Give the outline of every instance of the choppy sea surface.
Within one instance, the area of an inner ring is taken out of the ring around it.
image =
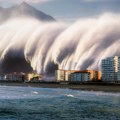
[[[120,94],[118,93],[109,93],[101,92],[85,91],[81,91],[66,89],[39,88],[27,87],[20,87],[4,86],[0,86],[0,120],[120,120]]]

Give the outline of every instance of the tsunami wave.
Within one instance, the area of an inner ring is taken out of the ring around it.
[[[99,68],[101,59],[112,56],[116,55],[120,55],[120,14],[113,14],[107,13],[95,18],[88,18],[79,20],[73,24],[60,22],[43,22],[36,19],[30,18],[14,18],[0,24],[0,69],[2,72],[19,71],[24,71],[22,72],[34,70],[38,73],[54,73],[55,69],[57,69],[57,65],[61,69],[77,70],[81,70],[89,68],[95,69],[97,70]]]

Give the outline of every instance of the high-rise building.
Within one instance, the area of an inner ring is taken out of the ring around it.
[[[116,56],[112,57],[109,57],[105,59],[104,58],[101,62],[102,76],[102,80],[105,81],[119,81],[120,79],[120,57]]]

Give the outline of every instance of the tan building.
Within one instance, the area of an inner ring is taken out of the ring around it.
[[[55,72],[55,76],[57,81],[65,81],[65,70],[56,70]]]
[[[34,73],[29,73],[28,75],[27,73],[27,78],[26,78],[29,83],[30,81],[32,82],[36,81],[34,82],[42,80],[42,75],[41,75]]]
[[[98,80],[100,81],[102,78],[102,72],[100,71],[98,71]]]
[[[101,71],[89,70],[82,70],[85,72],[89,72],[90,74],[90,80],[94,81],[99,80],[101,80],[101,75],[102,77]]]
[[[55,74],[57,82],[58,81],[70,81],[71,77],[71,74],[78,71],[79,70],[63,70],[59,69],[61,70],[56,70]]]
[[[83,78],[83,82],[85,79],[85,81],[92,80],[92,81],[101,80],[101,72],[100,71],[90,70],[58,70],[57,69],[56,73],[55,77],[56,75],[56,80],[59,81],[72,81],[72,79],[76,80],[75,79],[79,81],[80,80],[81,82]],[[72,78],[71,76],[72,74]],[[77,78],[74,78],[75,77]]]

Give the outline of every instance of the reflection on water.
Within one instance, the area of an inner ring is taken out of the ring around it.
[[[0,86],[0,120],[119,120],[120,118],[120,94],[118,93],[113,93],[95,92],[79,91],[75,90],[63,89],[40,88],[26,87],[16,87],[4,86]]]

